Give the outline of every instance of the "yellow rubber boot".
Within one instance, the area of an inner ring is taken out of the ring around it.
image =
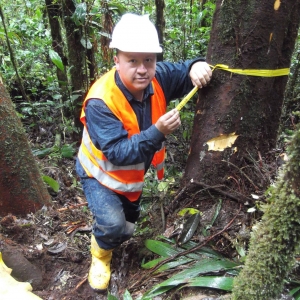
[[[103,291],[106,290],[109,284],[111,273],[110,266],[112,255],[113,249],[109,250],[101,249],[96,241],[94,235],[92,235],[91,240],[91,252],[92,256],[91,265],[89,273],[88,278],[89,283],[92,289],[99,291]]]

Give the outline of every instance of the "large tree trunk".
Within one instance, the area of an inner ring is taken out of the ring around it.
[[[10,213],[17,215],[26,215],[27,213],[34,212],[43,206],[51,204],[51,198],[42,180],[41,175],[30,148],[20,120],[17,116],[10,98],[4,87],[3,83],[0,80],[0,170],[0,216],[4,216]]]
[[[197,104],[191,143],[191,148],[187,163],[185,177],[186,182],[192,179],[213,185],[226,182],[230,186],[230,179],[226,181],[235,172],[235,178],[242,177],[239,172],[245,166],[261,157],[266,157],[269,151],[275,147],[281,112],[284,92],[288,76],[270,77],[261,77],[240,75],[216,69],[213,73],[212,83],[198,94],[200,99]],[[224,64],[234,69],[267,69],[274,70],[289,67],[299,25],[300,13],[300,1],[290,0],[284,1],[255,0],[229,1],[217,0],[216,9],[211,34],[211,38],[208,49],[207,60],[211,65]],[[207,142],[218,137],[225,137],[231,134],[233,143],[216,150],[216,144]],[[248,167],[242,171],[253,181],[247,181],[253,190],[258,188],[261,180],[256,180],[255,170]],[[236,183],[239,179],[231,182]]]

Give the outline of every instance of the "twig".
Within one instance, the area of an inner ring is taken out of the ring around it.
[[[73,291],[75,291],[86,281],[88,276],[86,275],[76,286]]]
[[[215,234],[211,236],[206,238],[202,243],[194,247],[189,249],[182,252],[180,252],[160,262],[154,267],[151,269],[150,270],[151,273],[155,272],[158,268],[164,264],[169,262],[180,256],[183,256],[195,251],[201,248],[206,245],[206,244],[217,236],[220,235],[230,227],[239,214],[242,206],[240,204],[240,207],[237,213],[229,223],[221,230]],[[131,289],[133,288],[141,282],[145,281],[143,280],[149,275],[147,274],[144,276],[130,287],[129,289]]]
[[[191,180],[191,183],[193,183],[197,185],[199,185],[207,189],[211,189],[219,193],[236,201],[239,203],[245,204],[246,201],[250,202],[251,204],[252,200],[253,199],[248,198],[243,195],[239,194],[241,195],[238,197],[237,196],[230,193],[224,191],[220,189],[216,186],[210,186],[202,182],[194,181],[196,180]]]
[[[162,225],[162,232],[164,232],[166,228],[165,216],[164,209],[162,201],[162,199],[160,199],[160,207],[161,211]]]
[[[166,215],[169,214],[170,211],[173,210],[176,203],[179,197],[187,190],[188,186],[184,186],[179,192],[174,199],[168,206],[168,207],[165,208],[165,213]]]
[[[86,206],[89,204],[86,202],[78,204],[74,205],[71,205],[63,208],[57,209],[58,212],[65,211],[70,209],[74,209],[82,206]]]
[[[71,292],[67,295],[69,296],[66,296],[61,300],[66,300],[71,298],[68,297],[77,291],[86,281],[88,277],[88,273],[76,286],[72,291],[71,289]]]
[[[221,161],[227,163],[231,165],[237,169],[238,169],[241,174],[245,176],[245,177],[253,186],[257,191],[258,188],[248,176],[238,167],[232,163],[228,161],[224,160]]]

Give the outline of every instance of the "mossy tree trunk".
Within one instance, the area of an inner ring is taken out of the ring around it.
[[[188,182],[192,179],[211,185],[224,184],[236,188],[241,176],[239,172],[243,167],[248,167],[243,170],[254,183],[253,189],[261,188],[261,175],[253,168],[249,167],[249,163],[265,157],[270,150],[275,147],[279,125],[285,87],[289,76],[269,77],[263,77],[240,75],[217,69],[213,71],[213,78],[209,86],[199,92],[199,99],[196,108],[190,151],[186,167],[184,181]],[[206,61],[212,65],[224,64],[233,69],[275,70],[285,68],[289,68],[299,25],[300,15],[300,1],[290,0],[282,1],[272,0],[249,0],[229,1],[217,0]],[[224,145],[217,149],[215,144],[211,144],[210,151],[207,142],[220,136],[225,137],[230,134],[238,136],[232,145]]]
[[[297,250],[299,250],[300,236],[300,164],[300,125],[292,140],[287,153],[289,159],[277,180],[271,190],[267,205],[264,209],[265,212],[260,223],[256,226],[251,238],[249,251],[244,268],[234,282],[233,299],[238,300],[255,300],[277,299],[283,288],[284,282],[294,263],[294,258]]]
[[[32,153],[20,120],[16,114],[11,100],[2,82],[0,80],[0,216],[4,216],[10,213],[17,215],[26,215],[27,213],[34,212],[43,206],[51,204],[51,198],[47,190],[43,181],[34,157]]]

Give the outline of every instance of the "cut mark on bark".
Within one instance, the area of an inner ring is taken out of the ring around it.
[[[276,10],[276,12],[279,8],[281,4],[281,1],[279,0],[275,0],[274,6],[274,10]]]
[[[226,134],[222,134],[214,138],[213,138],[206,142],[206,143],[208,146],[208,151],[212,150],[215,151],[224,151],[224,149],[225,149],[232,146],[237,138],[239,136],[234,133]],[[235,149],[234,148],[235,152],[237,151],[236,147]]]

